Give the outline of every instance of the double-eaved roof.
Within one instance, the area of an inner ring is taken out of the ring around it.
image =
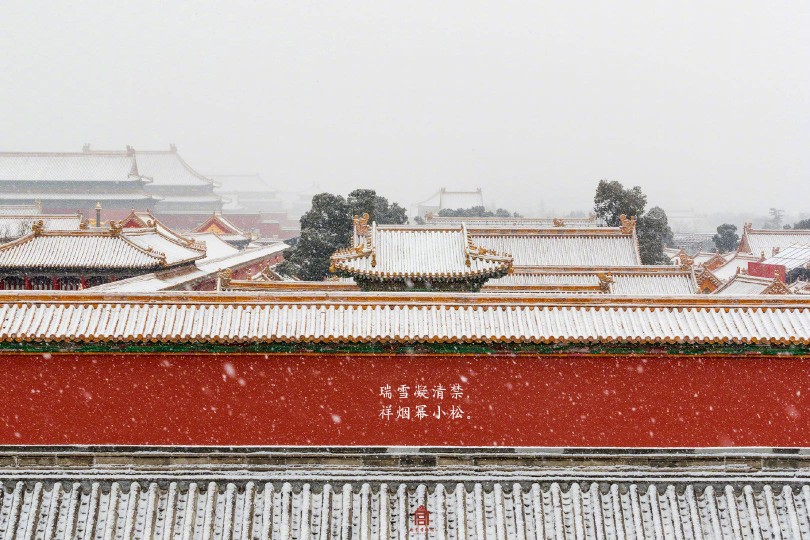
[[[469,281],[476,284],[471,288],[476,289],[488,278],[502,276],[509,272],[512,262],[512,256],[476,246],[465,226],[430,227],[368,224],[368,214],[361,218],[355,217],[352,247],[336,252],[331,258],[333,272],[352,277],[361,284],[370,281],[404,282],[408,281],[431,282]]]

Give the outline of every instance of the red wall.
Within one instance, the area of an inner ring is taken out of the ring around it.
[[[447,356],[220,355],[34,355],[2,354],[0,376],[4,397],[0,413],[0,444],[343,445],[430,445],[598,447],[810,446],[810,358],[704,357]],[[461,406],[462,418],[415,418],[415,405],[426,405],[429,412]],[[447,387],[443,400],[414,398],[414,388],[418,385]],[[384,405],[411,407],[412,420],[380,419]],[[395,389],[403,383],[411,387],[408,399],[398,399]],[[462,399],[449,396],[452,383],[463,386]],[[392,399],[379,397],[380,386],[392,385]]]

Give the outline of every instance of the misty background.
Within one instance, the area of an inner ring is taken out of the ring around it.
[[[409,208],[441,188],[483,189],[487,204],[538,216],[590,210],[600,177],[642,187],[650,202],[669,211],[765,216],[770,206],[787,210],[786,222],[810,211],[810,3],[805,1],[559,2],[304,2],[120,2],[116,1],[46,2],[7,0],[0,4],[0,151],[79,151],[88,141],[96,149],[166,149],[175,142],[185,160],[202,173],[259,173],[276,189],[345,192],[367,186]]]

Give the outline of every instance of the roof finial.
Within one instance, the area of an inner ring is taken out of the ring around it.
[[[44,229],[44,224],[43,220],[37,220],[32,223],[31,227],[33,235],[36,237],[40,236],[43,233]]]
[[[749,232],[752,230],[753,226],[751,222],[746,222],[745,224],[744,222],[743,228],[744,232]]]
[[[232,271],[230,268],[226,268],[219,272],[218,277],[218,289],[221,290],[229,288],[232,278]]]
[[[135,150],[133,146],[129,145],[127,145],[126,148],[127,153],[131,155],[135,153]]]
[[[565,225],[564,220],[560,218],[553,218],[553,226],[556,227],[564,227]]]
[[[82,151],[85,153],[87,153],[91,151],[91,147],[90,143],[85,143],[83,146]]]
[[[614,283],[614,280],[611,272],[603,273],[599,272],[597,276],[599,283],[600,290],[604,293],[610,293],[610,285]]]
[[[122,230],[122,224],[121,222],[117,222],[111,219],[109,223],[110,227],[110,232],[112,236],[118,236],[121,234]]]
[[[636,223],[636,217],[628,218],[624,213],[619,216],[621,232],[624,234],[632,234],[635,229]]]

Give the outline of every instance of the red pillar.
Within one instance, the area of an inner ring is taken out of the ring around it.
[[[31,282],[28,276],[24,276],[24,290],[31,290]]]
[[[52,290],[60,290],[60,285],[58,280],[56,276],[53,276],[52,279]]]

